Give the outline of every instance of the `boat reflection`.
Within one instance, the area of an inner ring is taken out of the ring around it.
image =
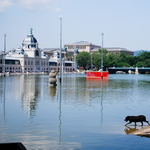
[[[102,80],[101,78],[92,78],[92,79],[91,78],[86,78],[86,86],[87,88],[95,88],[95,89],[102,86],[103,88],[107,88],[108,87],[108,81],[110,80],[108,78],[103,78]],[[102,85],[101,83],[103,83]],[[103,81],[103,82],[102,82]]]

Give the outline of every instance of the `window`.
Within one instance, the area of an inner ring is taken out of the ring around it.
[[[25,59],[25,66],[27,64]]]
[[[34,62],[37,64],[35,65],[39,65],[39,61]]]
[[[72,66],[72,64],[70,63],[65,63],[65,66]]]
[[[33,47],[37,47],[36,46],[35,44],[31,44],[31,48]]]
[[[28,65],[30,65],[30,61],[28,61]]]
[[[0,64],[2,64],[2,59],[0,59]]]
[[[5,60],[5,64],[12,64],[19,65],[20,63],[20,61],[18,60]]]
[[[49,62],[49,66],[57,66],[57,62]]]
[[[35,56],[39,56],[39,53],[37,49],[35,52]]]

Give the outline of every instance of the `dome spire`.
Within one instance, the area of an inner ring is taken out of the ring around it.
[[[31,27],[30,29],[30,33],[32,36],[32,33],[33,29]]]

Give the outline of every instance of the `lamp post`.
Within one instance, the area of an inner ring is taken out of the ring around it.
[[[91,55],[91,71],[92,69],[92,53]]]
[[[102,32],[102,53],[101,66],[101,71],[102,69],[101,73],[101,77],[103,80],[103,36],[104,34]]]
[[[91,50],[93,50],[93,48],[90,49],[91,55],[91,71],[92,69],[92,61],[93,57],[92,59],[92,54]]]
[[[75,45],[74,55],[75,67],[74,65],[75,71],[76,72],[77,71],[76,58],[76,54],[80,52],[78,52],[78,47],[77,49]]]
[[[76,71],[76,48],[74,51],[74,60],[75,64],[74,69],[75,67],[75,73]]]
[[[62,68],[62,59],[61,55],[62,49],[62,16],[59,17],[60,21],[60,70],[59,68],[60,76],[60,84],[61,82],[62,70],[61,66]]]
[[[5,57],[6,45],[6,34],[4,34],[4,78],[5,76]]]

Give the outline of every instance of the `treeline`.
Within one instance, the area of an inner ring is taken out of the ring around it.
[[[150,52],[144,51],[143,51],[138,54],[138,56],[131,56],[127,55],[123,52],[119,53],[121,54],[107,53],[109,52],[105,49],[103,49],[103,62],[104,70],[109,67],[137,67],[150,67]],[[101,68],[101,61],[102,51],[100,48],[99,51],[95,52],[94,53],[90,55],[90,53],[86,52],[80,52],[77,56],[77,65],[81,67],[84,67],[84,69],[89,68],[87,69],[91,68],[91,62],[94,67]]]

